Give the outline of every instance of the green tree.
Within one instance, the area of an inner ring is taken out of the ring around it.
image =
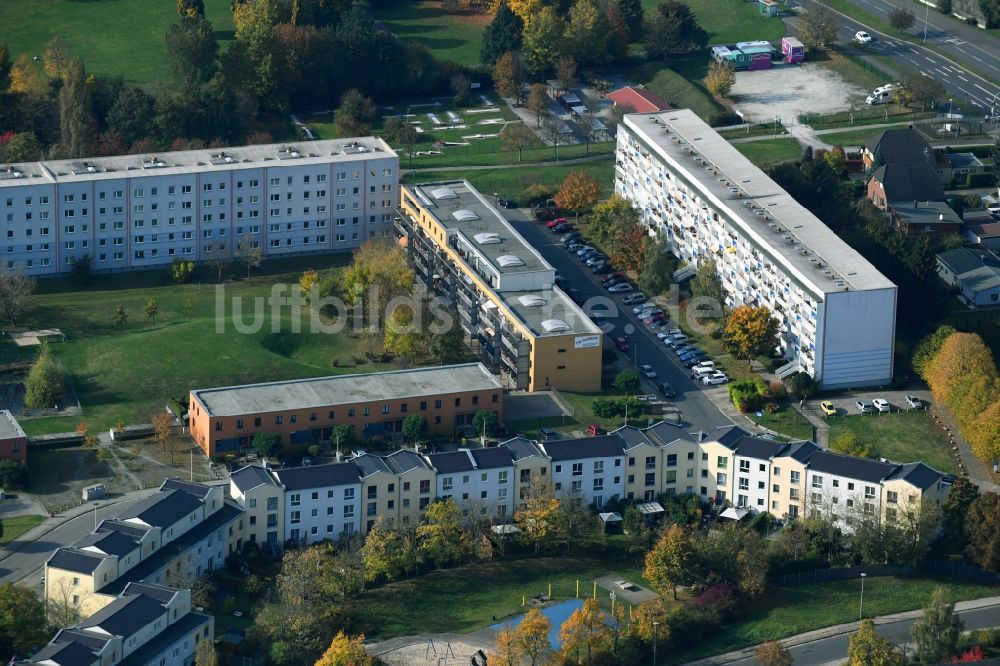
[[[93,261],[91,255],[85,254],[80,256],[71,258],[70,262],[71,268],[71,279],[73,283],[79,286],[85,286],[90,283],[92,276],[92,267]]]
[[[639,374],[635,370],[627,369],[619,372],[616,376],[613,383],[613,387],[628,394],[633,394],[639,391],[641,386],[641,380]]]
[[[82,62],[78,59],[73,59],[68,65],[63,78],[63,86],[59,89],[58,100],[60,123],[60,139],[57,147],[59,155],[65,158],[87,157],[92,153],[94,141],[93,128],[95,124],[92,114],[93,103],[92,92],[93,83],[88,80]]]
[[[429,332],[430,336],[429,351],[434,360],[443,365],[455,363],[467,358],[469,350],[466,344],[467,335],[461,325],[457,308],[453,304],[447,313],[447,317],[442,317],[441,322],[435,321],[430,328]]]
[[[3,150],[3,155],[6,162],[22,162],[35,161],[41,158],[42,152],[42,146],[33,132],[29,131],[14,133]]]
[[[968,543],[966,550],[967,558],[982,568],[994,571],[1000,571],[1000,496],[993,492],[987,492],[982,494],[971,503],[966,518],[966,536]]]
[[[33,589],[18,584],[6,583],[0,586],[0,649],[12,654],[27,655],[45,645],[51,636],[46,618],[44,602]]]
[[[404,420],[402,426],[402,434],[407,439],[416,442],[426,436],[428,425],[426,417],[418,414],[410,414]]]
[[[66,391],[66,383],[67,377],[65,369],[52,353],[48,345],[44,343],[26,378],[24,404],[30,409],[39,409],[52,407],[56,402]]]
[[[150,298],[144,306],[144,313],[147,319],[151,319],[154,328],[156,324],[156,316],[160,310],[156,298]]]
[[[375,101],[356,88],[347,91],[341,96],[340,105],[337,109],[334,116],[334,124],[340,136],[346,137],[363,136],[368,134],[375,117],[376,111]]]
[[[575,0],[569,11],[564,37],[567,55],[572,57],[578,63],[586,66],[606,64],[613,58],[609,46],[613,35],[606,14],[595,0]]]
[[[330,437],[330,441],[333,446],[338,447],[341,452],[350,451],[356,443],[356,440],[353,426],[348,424],[339,424],[334,427]]]
[[[973,503],[980,497],[979,487],[971,481],[968,476],[963,474],[954,481],[945,500],[942,505],[942,526],[949,541],[953,543],[963,543],[966,538],[966,521],[969,510]]]
[[[282,435],[278,433],[262,431],[255,434],[251,444],[256,453],[261,457],[266,458],[273,458],[280,455],[283,447],[282,442]]]
[[[716,307],[721,310],[725,309],[726,295],[715,259],[708,257],[699,263],[696,274],[691,281],[690,288],[693,296],[704,302],[698,305]]]
[[[553,7],[547,6],[540,10],[525,28],[523,38],[523,46],[522,51],[526,66],[532,74],[540,75],[551,70],[563,52],[563,37],[565,30],[565,23]]]
[[[736,358],[750,362],[754,358],[772,353],[776,346],[779,329],[779,323],[766,306],[759,307],[741,306],[732,311],[726,319],[723,338],[723,347]]]
[[[187,20],[199,18],[204,18],[205,12],[204,4],[203,0],[177,0],[176,4],[177,8],[177,12],[181,20]]]
[[[917,656],[922,664],[937,664],[946,663],[952,655],[956,654],[959,638],[964,628],[964,623],[954,611],[954,605],[946,600],[946,591],[942,586],[934,589],[929,606],[924,611],[922,617],[915,622],[911,630],[911,634],[917,649]]]
[[[21,314],[29,305],[37,284],[34,278],[29,277],[19,270],[12,272],[0,272],[0,311],[10,322],[12,326],[17,326],[17,321]]]
[[[693,583],[694,551],[690,537],[684,528],[674,524],[662,532],[656,544],[645,556],[643,575],[650,583],[655,590],[665,597],[668,592],[677,600],[677,587]]]
[[[520,51],[523,38],[524,23],[520,17],[511,10],[507,2],[502,0],[492,20],[483,32],[480,59],[483,64],[492,65],[505,53]]]
[[[817,5],[810,8],[802,18],[800,28],[800,36],[804,45],[811,49],[824,49],[836,39],[839,22],[836,15],[824,5]]]
[[[594,206],[589,218],[589,222],[591,233],[599,243],[611,244],[613,253],[615,245],[625,240],[636,226],[640,224],[639,213],[629,200],[616,195]]]
[[[664,0],[657,5],[655,11],[645,19],[645,48],[647,56],[652,59],[665,59],[671,56],[687,54],[703,50],[708,43],[708,35],[698,22],[690,7],[679,0]]]
[[[124,327],[128,320],[128,312],[123,304],[116,304],[114,310],[114,314],[112,319],[112,323],[119,326],[120,330],[120,333],[123,333]]]
[[[644,13],[641,0],[616,0],[616,5],[619,13],[625,25],[629,42],[635,42],[641,40],[643,35]]]
[[[638,277],[638,283],[641,289],[649,296],[659,295],[667,291],[673,283],[672,277],[677,265],[677,260],[671,252],[667,243],[659,234],[658,235],[646,243],[643,265]]]
[[[477,411],[473,416],[473,420],[472,424],[477,434],[493,434],[497,429],[499,418],[497,412],[493,410],[487,410],[483,409]]]
[[[170,265],[170,270],[171,278],[176,282],[185,282],[192,274],[194,270],[194,263],[189,260],[185,260],[175,256]]]
[[[10,460],[0,460],[0,488],[16,490],[23,489],[27,486],[27,469],[25,465],[18,461]]]
[[[155,132],[155,99],[141,88],[133,86],[129,86],[122,89],[115,99],[108,111],[105,119],[109,128],[118,132],[127,144],[131,144],[142,139],[154,136]]]
[[[865,619],[861,624],[857,633],[853,634],[849,639],[848,658],[847,666],[901,666],[904,661],[901,653],[893,646],[889,640],[877,634],[874,623],[871,619]]]
[[[948,325],[942,325],[932,333],[926,336],[919,341],[914,350],[911,363],[913,368],[920,376],[926,380],[926,370],[930,363],[940,350],[945,341],[957,330],[953,327]]]
[[[462,529],[461,520],[461,510],[452,497],[429,504],[424,521],[417,529],[418,552],[421,557],[431,562],[437,567],[441,567],[462,562],[471,551],[471,546],[468,532]]]

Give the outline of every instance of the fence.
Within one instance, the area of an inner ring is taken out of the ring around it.
[[[895,576],[906,576],[916,574],[936,574],[968,578],[980,583],[991,584],[1000,584],[999,574],[963,564],[936,560],[927,560],[916,566],[894,566],[890,565],[860,566],[841,568],[819,569],[775,576],[771,577],[768,582],[769,586],[786,586],[804,583],[855,579],[859,579],[862,573],[870,577]]]

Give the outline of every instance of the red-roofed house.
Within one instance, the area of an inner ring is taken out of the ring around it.
[[[647,89],[643,88],[634,88],[629,85],[608,94],[607,96],[615,105],[629,111],[639,113],[651,113],[674,108],[670,104],[660,98]]]
[[[966,228],[966,235],[969,241],[977,244],[987,249],[1000,250],[1000,222],[985,222],[980,224],[969,224]]]

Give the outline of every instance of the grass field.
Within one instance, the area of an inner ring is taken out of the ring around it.
[[[105,76],[121,75],[128,81],[142,83],[164,82],[169,74],[165,46],[165,35],[169,25],[177,21],[175,2],[144,0],[107,0],[84,2],[77,0],[4,0],[0,33],[0,44],[8,44],[13,60],[21,53],[41,56],[48,41],[57,34],[62,36],[74,55],[82,59],[88,71]],[[215,29],[223,50],[234,37],[229,0],[205,0],[206,15]]]
[[[481,33],[491,18],[486,13],[478,14],[471,12],[454,12],[446,10],[441,3],[431,0],[419,0],[415,2],[399,0],[393,4],[373,10],[375,17],[401,38],[414,41],[427,47],[436,58],[453,61],[465,65],[473,66],[480,64]]]
[[[622,392],[612,389],[596,394],[560,392],[560,397],[572,410],[572,415],[522,420],[509,420],[505,423],[511,431],[523,433],[540,440],[538,430],[544,426],[560,432],[577,436],[590,424],[597,424],[609,432],[627,423],[623,417],[606,418],[596,416],[592,409],[594,400],[601,398],[617,399],[625,396]],[[629,423],[639,426],[645,426],[650,418],[659,421],[663,413],[654,407],[654,411],[649,414],[630,414]]]
[[[791,138],[777,138],[775,139],[733,144],[735,148],[759,167],[764,168],[790,160],[797,159],[801,154],[802,150],[797,141]]]
[[[813,440],[813,427],[802,415],[789,405],[785,405],[781,410],[773,414],[764,413],[762,417],[750,415],[752,420],[762,426],[796,440]]]
[[[3,530],[3,534],[0,538],[0,545],[4,544],[17,539],[33,527],[39,524],[45,520],[45,516],[37,515],[30,515],[26,516],[20,516],[2,519]]]
[[[213,281],[180,285],[169,283],[166,270],[97,277],[93,286],[84,291],[67,287],[63,281],[45,280],[32,308],[25,314],[23,324],[28,327],[57,326],[66,334],[67,342],[54,344],[53,350],[70,372],[73,387],[83,406],[83,419],[94,429],[105,429],[120,419],[128,423],[143,422],[170,398],[184,398],[192,388],[277,380],[341,373],[383,370],[399,366],[362,362],[356,365],[355,358],[362,355],[360,338],[346,330],[338,334],[310,333],[310,312],[301,312],[301,334],[291,334],[292,315],[286,306],[274,316],[267,300],[276,282],[296,288],[298,277],[305,268],[327,268],[344,265],[351,257],[347,253],[264,262],[270,274],[224,284],[221,333],[217,328],[217,289]],[[28,434],[72,430],[77,419],[49,418],[22,422]],[[262,326],[258,332],[241,334],[234,329],[234,299],[240,299],[243,321],[249,326],[254,320],[254,307],[260,308]],[[122,335],[111,321],[115,304],[123,304],[131,317]],[[155,327],[142,315],[144,302],[156,297],[160,310]],[[24,355],[9,342],[0,346],[0,358]]]
[[[843,433],[853,432],[862,443],[871,446],[874,455],[898,462],[922,461],[944,473],[958,473],[957,466],[944,433],[934,424],[929,412],[915,410],[906,412],[896,412],[891,414],[859,415],[831,418],[829,422],[830,442]]]
[[[648,62],[632,69],[628,74],[630,79],[647,87],[664,100],[678,108],[691,108],[702,120],[722,111],[723,107],[706,91],[701,82],[707,69],[707,60],[699,57],[697,61],[676,59],[672,61],[670,66],[660,62]],[[692,71],[696,72],[700,67],[702,71],[701,76],[689,77]]]
[[[594,579],[612,573],[641,584],[646,584],[640,576],[641,564],[586,557],[569,556],[480,564],[433,572],[417,578],[387,585],[362,595],[357,601],[353,619],[368,638],[384,639],[396,636],[441,632],[465,633],[494,624],[493,617],[522,611],[521,598],[548,592],[548,584],[552,585],[552,598],[561,599],[575,597],[576,581],[580,581],[580,596],[592,595]],[[607,591],[598,587],[598,595],[603,601],[607,596]]]
[[[841,581],[803,584],[771,589],[754,602],[743,619],[703,634],[696,646],[682,650],[670,651],[667,663],[676,664],[749,646],[825,627],[858,620],[860,580]],[[921,608],[927,605],[934,588],[940,585],[947,589],[951,602],[996,595],[996,587],[975,584],[963,580],[927,578],[869,578],[865,581],[864,617],[873,617]]]
[[[779,18],[760,16],[756,3],[733,0],[691,0],[686,3],[693,11],[701,27],[709,33],[709,45],[734,43],[738,41],[757,40],[779,41],[785,32],[783,21]],[[643,9],[648,13],[653,11],[660,0],[642,0]]]
[[[882,128],[875,129],[870,127],[869,129],[859,129],[848,131],[821,134],[817,135],[821,140],[831,145],[852,146],[861,146],[865,140],[881,132]]]

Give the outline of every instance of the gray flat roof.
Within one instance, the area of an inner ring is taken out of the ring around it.
[[[517,291],[496,293],[500,300],[538,337],[553,335],[588,334],[597,334],[602,332],[572,299],[564,292],[555,286],[541,291]],[[536,299],[541,299],[541,305],[529,304],[540,302]],[[564,323],[568,328],[560,329]]]
[[[4,440],[21,437],[26,437],[26,435],[11,412],[7,410],[0,410],[0,440]]]
[[[383,401],[468,391],[502,389],[501,382],[479,362],[456,365],[398,370],[367,374],[353,374],[197,390],[192,392],[210,416],[235,416],[298,409],[322,408],[332,405]]]
[[[396,155],[389,145],[379,137],[367,137],[318,141],[301,141],[279,144],[269,144],[195,150],[7,164],[0,163],[0,187],[47,183],[83,181],[210,172],[215,166],[222,170],[231,169],[349,162],[368,157],[392,157]]]
[[[689,109],[679,109],[650,114],[630,114],[625,116],[625,125],[651,148],[671,162],[671,170],[679,174],[702,195],[708,195],[732,214],[727,217],[750,242],[779,263],[801,283],[819,294],[843,291],[847,286],[854,291],[892,289],[896,286],[735,148]]]
[[[467,181],[458,180],[403,186],[415,195],[422,208],[436,219],[448,232],[460,235],[468,246],[475,248],[492,266],[497,272],[504,275],[554,270],[543,258],[539,252],[529,245],[492,204]],[[480,234],[495,234],[500,240],[490,244],[478,242],[476,236]],[[521,265],[504,265],[498,260],[502,257],[515,257],[521,261]],[[456,219],[457,214],[464,219]]]

